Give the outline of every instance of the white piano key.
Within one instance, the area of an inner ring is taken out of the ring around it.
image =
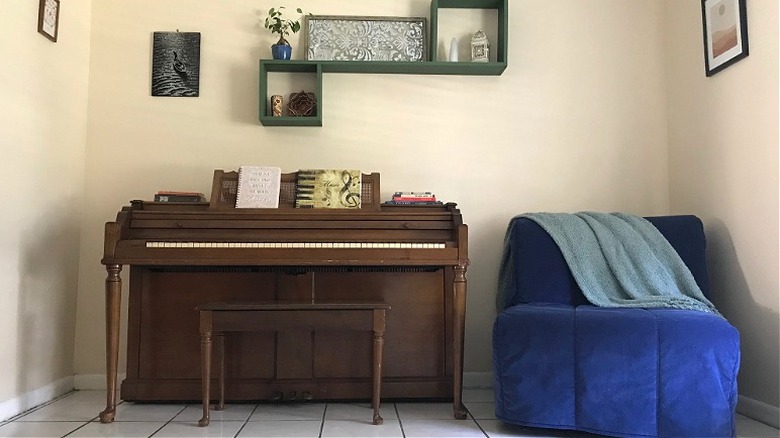
[[[144,243],[146,248],[221,248],[225,249],[244,248],[283,249],[304,249],[308,248],[325,249],[438,249],[445,249],[447,244],[438,242],[318,242],[188,242],[166,241],[149,241]]]

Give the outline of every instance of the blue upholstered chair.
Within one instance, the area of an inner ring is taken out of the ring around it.
[[[613,436],[652,437],[701,437],[734,436],[734,415],[737,399],[737,375],[740,357],[738,331],[724,319],[711,313],[673,309],[606,308],[591,306],[578,287],[559,249],[550,236],[535,221],[520,217],[513,220],[507,243],[511,256],[511,273],[503,310],[496,318],[493,331],[496,416],[507,423],[534,427],[577,430]],[[705,238],[701,221],[692,215],[648,218],[668,240],[689,268],[706,297],[710,290],[705,261]]]

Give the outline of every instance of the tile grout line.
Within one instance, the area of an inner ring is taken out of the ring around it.
[[[184,404],[184,406],[177,412],[173,415],[160,427],[149,435],[149,438],[153,437],[156,434],[165,427],[172,422],[174,418],[180,414],[186,409],[189,404]]]
[[[9,418],[3,422],[3,425],[11,423],[16,421],[20,418],[30,414],[39,410],[55,402],[66,398],[78,392],[76,390],[72,390],[64,394],[49,401],[33,407],[14,416]]]
[[[490,438],[490,435],[485,431],[483,427],[479,422],[468,409],[468,407],[466,407],[469,416],[474,422],[485,437]]]
[[[318,436],[320,438],[322,438],[322,434],[324,430],[324,427],[326,419],[327,411],[329,405],[326,401],[324,410],[322,415],[320,428]]]
[[[254,414],[257,410],[259,406],[259,403],[255,403],[254,407],[234,436],[234,438],[237,438],[244,429],[249,422],[249,421]]]
[[[396,415],[399,423],[403,438],[406,438],[406,435],[403,427],[403,423],[401,419],[400,413],[398,410],[397,403],[393,403],[393,406],[396,412]]]
[[[70,436],[77,431],[83,428],[91,422],[93,420],[89,420],[91,421],[84,422],[78,427],[68,432],[64,435],[61,437],[64,438]]]

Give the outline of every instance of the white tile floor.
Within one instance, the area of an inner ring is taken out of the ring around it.
[[[318,403],[286,404],[229,404],[224,411],[211,413],[211,424],[205,428],[196,427],[202,411],[200,404],[144,404],[122,403],[117,408],[116,422],[102,425],[95,416],[105,405],[105,393],[101,391],[76,391],[0,424],[0,437],[447,437],[596,437],[590,434],[509,426],[494,418],[493,390],[464,390],[464,401],[470,413],[468,420],[454,420],[451,415],[451,403],[384,403],[381,410],[385,423],[379,427],[371,424],[371,411],[368,404]],[[780,437],[779,430],[739,415],[737,421],[737,437]]]

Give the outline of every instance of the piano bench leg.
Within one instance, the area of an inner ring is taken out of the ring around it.
[[[211,367],[212,343],[212,331],[201,330],[201,374],[202,404],[203,416],[198,422],[198,427],[206,427],[209,423],[210,395]],[[211,314],[209,313],[207,318],[211,319]]]
[[[215,408],[216,411],[220,411],[224,410],[225,402],[225,342],[224,333],[218,333],[216,337],[217,343],[217,352],[219,360],[218,367],[219,400]]]

